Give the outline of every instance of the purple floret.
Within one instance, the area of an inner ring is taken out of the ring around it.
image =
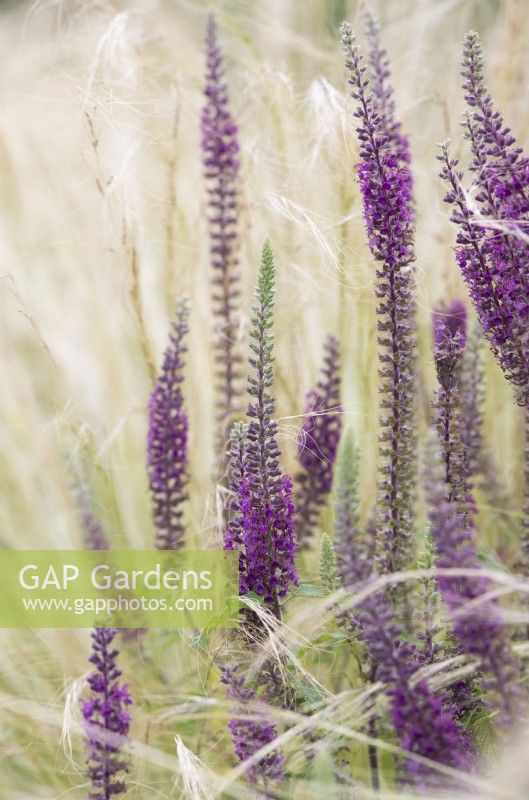
[[[218,43],[216,19],[211,15],[207,21],[206,40],[206,61],[205,103],[201,117],[201,143],[204,172],[207,188],[207,200],[212,276],[212,305],[214,324],[215,371],[217,396],[217,454],[222,461],[230,423],[235,412],[240,410],[242,378],[241,373],[241,358],[237,348],[238,329],[240,325],[238,251],[238,193],[239,169],[237,127],[230,111],[227,85],[224,80],[224,60]]]
[[[394,116],[394,105],[388,79],[389,72],[386,56],[380,45],[378,26],[371,22],[368,26],[371,72],[371,81],[350,27],[346,22],[342,27],[342,44],[350,76],[360,150],[357,172],[363,203],[363,212],[369,248],[377,263],[376,282],[381,410],[379,422],[380,462],[377,532],[379,548],[385,570],[391,572],[408,567],[414,525],[415,507],[415,313],[413,260],[414,214],[409,144]]]
[[[325,355],[321,379],[316,388],[308,393],[304,420],[298,435],[297,449],[298,459],[304,471],[297,476],[298,488],[296,495],[298,546],[306,546],[317,529],[320,510],[327,500],[332,488],[334,468],[341,432],[342,411],[340,403],[340,380],[339,343],[333,336],[329,336],[324,344]]]
[[[181,387],[183,381],[189,313],[187,301],[183,299],[179,301],[168,348],[165,353],[159,377],[150,398],[147,449],[147,466],[152,499],[153,517],[156,529],[158,549],[177,549],[183,546],[185,531],[183,521],[183,504],[187,497],[188,469],[188,417],[184,407],[184,399]]]
[[[91,697],[83,703],[82,707],[87,743],[87,772],[93,788],[89,796],[94,800],[107,800],[126,791],[126,783],[123,776],[128,772],[128,765],[122,754],[123,748],[127,745],[130,722],[130,715],[127,710],[132,702],[127,686],[119,681],[122,673],[116,666],[117,649],[112,646],[117,632],[115,629],[95,629],[92,633],[92,653],[90,660],[96,670],[90,674],[87,680],[91,690]]]

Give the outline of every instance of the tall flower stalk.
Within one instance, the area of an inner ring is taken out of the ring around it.
[[[275,411],[275,398],[273,394],[273,313],[275,286],[275,267],[270,243],[266,241],[263,248],[255,301],[251,317],[250,344],[250,360],[251,373],[248,379],[248,391],[251,398],[247,413],[249,422],[242,438],[237,433],[232,440],[232,459],[236,464],[234,477],[239,511],[231,523],[226,536],[227,546],[241,551],[240,566],[240,589],[242,593],[254,592],[263,597],[266,604],[276,616],[280,618],[280,600],[298,580],[295,565],[295,510],[292,495],[293,490],[291,478],[282,474],[279,463],[278,424],[273,418]]]
[[[123,756],[123,749],[128,742],[130,716],[127,709],[132,702],[127,686],[120,682],[121,673],[116,664],[118,652],[113,644],[117,631],[113,629],[98,629],[92,632],[92,654],[89,661],[94,665],[94,670],[87,679],[91,692],[90,698],[83,703],[82,708],[87,745],[87,773],[92,785],[90,796],[93,800],[110,800],[127,789],[124,777],[128,770],[127,760]]]
[[[484,466],[483,417],[484,381],[484,373],[482,353],[483,347],[483,338],[480,325],[476,323],[468,334],[461,369],[461,402],[462,438],[467,455],[467,474],[470,481],[474,481],[476,476]]]
[[[226,685],[228,699],[235,702],[232,712],[235,716],[228,722],[235,752],[241,762],[246,761],[263,747],[273,742],[277,735],[276,727],[265,714],[256,711],[255,706],[258,700],[255,690],[246,685],[244,677],[238,673],[238,665],[222,665],[221,670],[221,681]],[[280,753],[273,751],[248,768],[246,774],[248,781],[266,788],[270,781],[276,782],[281,780],[284,776],[284,759]]]
[[[415,494],[415,338],[414,327],[415,303],[413,294],[414,276],[412,177],[408,142],[395,118],[391,92],[387,82],[387,59],[373,49],[378,40],[378,29],[370,34],[372,61],[382,64],[381,71],[375,71],[372,89],[361,54],[348,23],[343,23],[341,31],[343,48],[356,107],[357,131],[360,148],[357,172],[363,203],[363,210],[369,247],[377,263],[376,282],[380,374],[379,465],[378,538],[382,562],[386,571],[393,572],[409,565],[414,516]]]
[[[486,596],[491,589],[490,580],[486,577],[473,574],[458,576],[445,575],[441,572],[438,578],[439,588],[450,616],[453,630],[462,651],[479,659],[479,667],[484,679],[489,701],[493,708],[498,710],[498,724],[506,729],[515,727],[527,712],[526,700],[519,685],[521,672],[518,662],[512,650],[510,640],[501,609],[497,602]],[[465,518],[460,512],[456,501],[447,497],[445,480],[437,472],[435,461],[429,477],[428,488],[429,512],[433,539],[437,554],[437,566],[439,570],[461,569],[476,572],[480,567],[474,544],[475,531],[471,519]]]
[[[168,346],[165,352],[159,376],[150,398],[148,412],[147,465],[152,501],[152,510],[156,531],[156,544],[159,549],[178,549],[183,546],[185,533],[183,518],[183,505],[187,497],[188,469],[188,417],[184,407],[184,397],[182,392],[187,344],[189,306],[186,298],[181,298],[178,303]]]
[[[334,507],[335,525],[335,549],[340,576],[346,588],[350,588],[366,579],[373,568],[375,541],[368,531],[361,529],[358,514],[358,481],[359,459],[353,436],[352,430],[347,429],[343,437],[338,456],[336,474],[336,495]]]
[[[463,514],[469,497],[467,451],[464,442],[462,427],[461,390],[461,377],[466,339],[467,311],[463,302],[455,299],[451,304],[439,306],[434,312],[433,320],[434,334],[434,356],[439,386],[434,403],[437,418],[436,420],[443,453],[445,480],[448,499],[456,501]]]
[[[473,769],[468,738],[448,708],[444,708],[444,698],[430,689],[426,680],[414,677],[422,664],[413,646],[404,639],[402,629],[396,621],[391,603],[383,591],[377,590],[361,603],[361,607],[355,613],[355,623],[360,622],[361,635],[366,645],[371,663],[376,666],[376,679],[383,683],[390,702],[390,716],[401,747],[411,753],[465,772]],[[408,775],[415,785],[429,787],[442,780],[433,767],[408,757],[406,764]]]
[[[94,513],[89,493],[86,486],[80,478],[76,478],[76,482],[74,488],[74,493],[85,547],[89,549],[100,550],[106,550],[110,549],[110,543],[101,523],[97,518]]]
[[[328,336],[324,345],[324,362],[320,381],[317,386],[308,393],[303,423],[299,432],[297,446],[298,458],[303,470],[297,477],[298,489],[296,493],[297,527],[297,539],[299,547],[306,547],[316,531],[321,510],[327,500],[332,488],[334,467],[341,431],[340,380],[339,343],[335,337]]]
[[[464,134],[469,143],[472,157],[470,167],[473,176],[471,205],[468,199],[471,194],[462,187],[463,174],[456,160],[449,157],[449,143],[443,144],[440,158],[442,165],[441,176],[449,186],[444,200],[453,207],[451,218],[458,230],[456,238],[456,258],[468,287],[485,335],[498,362],[515,389],[518,401],[524,408],[526,420],[529,420],[529,341],[527,322],[529,307],[529,245],[527,239],[529,228],[529,161],[497,109],[485,84],[482,50],[478,35],[469,31],[464,40],[462,72],[464,93],[468,108],[464,123]],[[529,569],[529,500],[525,500],[526,512],[521,546],[524,569]],[[526,498],[529,498],[529,447],[525,449]],[[526,421],[526,441],[529,442],[529,421]]]
[[[237,336],[240,323],[238,253],[238,195],[239,169],[237,128],[229,107],[228,89],[224,77],[224,59],[218,43],[217,24],[214,16],[208,16],[206,32],[206,58],[205,101],[201,117],[201,143],[204,172],[207,188],[207,200],[212,276],[212,307],[214,323],[214,355],[216,367],[216,385],[217,431],[216,448],[221,470],[224,466],[224,453],[230,425],[235,414],[241,411],[241,358],[238,352]]]

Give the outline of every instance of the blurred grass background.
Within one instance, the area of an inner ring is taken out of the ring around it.
[[[208,9],[218,14],[234,114],[239,124],[242,149],[242,272],[245,306],[249,309],[263,237],[270,235],[277,259],[277,391],[285,469],[295,471],[295,439],[305,393],[317,376],[325,333],[339,333],[343,350],[344,411],[361,450],[362,511],[367,515],[375,498],[377,378],[373,281],[374,269],[366,247],[354,170],[356,146],[337,31],[343,17],[360,24],[361,4],[348,0],[227,0],[207,4],[197,0],[43,2],[34,4],[13,2],[0,5],[0,543],[3,548],[75,548],[83,546],[71,485],[73,468],[83,470],[97,514],[117,547],[150,547],[153,539],[145,466],[146,403],[163,349],[176,296],[184,291],[192,297],[192,323],[186,391],[191,420],[191,486],[188,513],[189,546],[216,544],[216,488],[211,481],[213,432],[208,250],[199,147],[199,119],[203,74],[202,36]],[[378,6],[392,65],[399,113],[412,142],[417,200],[417,288],[421,358],[418,391],[424,420],[434,385],[429,313],[437,300],[465,294],[452,254],[453,237],[437,176],[436,145],[451,136],[459,150],[462,92],[459,86],[460,45],[465,30],[475,27],[483,36],[490,87],[502,112],[523,143],[528,138],[529,18],[526,0],[388,0]],[[58,741],[71,685],[87,671],[88,631],[2,631],[0,658],[0,793],[5,799],[86,797],[79,737],[74,735],[72,761],[65,757],[69,738]],[[222,710],[189,722],[177,709],[183,696],[200,695],[221,698],[209,665],[210,652],[157,632],[124,647],[123,661],[135,700],[133,736],[154,751],[136,749],[131,797],[186,796],[171,787],[177,768],[173,739],[175,733],[219,773],[233,763]],[[483,522],[492,547],[501,547],[522,495],[522,421],[503,376],[487,355],[486,435],[511,506]],[[300,785],[300,797],[315,797],[319,788]]]

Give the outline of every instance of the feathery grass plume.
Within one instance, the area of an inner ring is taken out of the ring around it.
[[[394,120],[392,104],[385,97],[383,118],[379,109],[380,101],[371,90],[363,59],[349,24],[344,22],[341,29],[342,43],[356,107],[355,113],[360,150],[357,171],[363,202],[363,210],[369,247],[378,264],[376,285],[379,345],[381,413],[379,423],[380,459],[378,517],[377,525],[380,553],[384,569],[393,572],[409,564],[415,510],[415,340],[414,324],[415,306],[413,294],[414,274],[412,181],[408,140],[400,131],[400,125]]]
[[[452,576],[439,574],[438,582],[442,597],[451,619],[451,626],[463,652],[478,658],[490,705],[498,711],[498,723],[501,727],[513,729],[523,721],[527,713],[527,701],[519,685],[521,670],[513,651],[501,608],[496,601],[486,597],[491,588],[490,581],[486,576]],[[431,530],[437,554],[437,566],[439,570],[458,569],[474,571],[479,570],[479,563],[474,544],[475,530],[471,519],[460,514],[456,502],[447,497],[444,470],[437,452],[431,447],[427,485]]]
[[[455,299],[450,305],[442,304],[435,309],[433,315],[434,341],[434,357],[439,386],[434,403],[436,414],[436,422],[442,447],[447,498],[456,501],[462,514],[466,510],[469,497],[467,455],[462,430],[461,401],[461,374],[466,338],[467,310],[463,302]]]
[[[240,321],[238,255],[238,193],[239,169],[237,128],[229,108],[228,90],[224,78],[224,59],[217,40],[217,25],[214,15],[209,15],[206,29],[206,64],[205,102],[201,117],[201,143],[204,171],[206,182],[213,294],[212,301],[215,341],[217,430],[216,451],[223,470],[224,448],[234,414],[240,410],[242,377],[241,372],[241,358],[237,348],[237,334]]]
[[[339,344],[335,337],[328,336],[324,345],[324,363],[320,380],[316,388],[308,392],[304,420],[298,436],[297,449],[298,458],[303,470],[297,477],[296,507],[297,513],[296,522],[298,547],[307,547],[317,528],[320,512],[331,492],[334,467],[341,431],[340,381]]]
[[[235,518],[235,532],[228,532],[227,540],[242,551],[239,574],[241,593],[254,592],[261,596],[276,616],[280,618],[280,599],[286,595],[291,585],[297,585],[298,580],[295,565],[295,511],[292,495],[292,479],[282,474],[279,464],[280,452],[277,439],[278,423],[272,418],[275,411],[275,397],[271,391],[273,384],[273,313],[275,286],[275,268],[271,246],[267,239],[264,245],[251,321],[250,340],[250,366],[253,372],[248,378],[248,391],[251,397],[247,413],[249,420],[246,433],[244,461],[238,493],[240,515]]]
[[[335,524],[334,546],[340,575],[345,587],[349,588],[366,579],[371,571],[376,538],[361,530],[358,517],[358,477],[359,461],[352,430],[347,428],[343,436],[338,456],[336,473]]]
[[[221,665],[221,680],[227,687],[227,697],[236,702],[236,706],[231,710],[235,717],[228,723],[231,734],[235,752],[240,761],[244,762],[253,755],[262,747],[274,741],[277,737],[277,731],[275,725],[264,715],[260,714],[250,705],[258,700],[254,689],[245,685],[244,677],[238,674],[238,665]],[[266,786],[271,781],[281,781],[284,776],[284,762],[283,757],[280,753],[272,752],[250,767],[246,773],[249,782]]]
[[[376,665],[376,679],[382,681],[390,702],[390,716],[401,747],[409,752],[466,772],[473,768],[468,738],[448,708],[444,707],[444,699],[442,695],[432,692],[425,680],[414,680],[414,675],[422,665],[413,645],[404,639],[403,630],[395,620],[392,604],[385,591],[375,590],[355,611],[355,619],[360,622],[361,635],[367,647],[371,663]],[[433,787],[441,778],[433,768],[407,758],[406,767],[410,780],[418,786]]]
[[[83,703],[82,707],[87,745],[87,773],[93,788],[89,796],[95,800],[109,800],[113,797],[126,791],[126,783],[123,776],[128,772],[127,761],[123,758],[122,751],[128,740],[130,717],[127,709],[132,703],[127,686],[119,681],[122,674],[116,665],[117,650],[112,646],[117,630],[98,628],[92,631],[92,653],[90,660],[96,670],[90,674],[87,680],[91,690],[91,697]]]
[[[149,416],[147,446],[147,466],[152,499],[153,517],[156,529],[156,544],[159,549],[180,549],[183,545],[185,532],[183,520],[183,504],[187,497],[188,469],[188,417],[184,407],[184,398],[181,386],[184,379],[185,355],[187,351],[186,339],[188,331],[189,307],[187,298],[181,298],[178,302],[170,336],[169,344],[165,352],[159,376],[149,401]]]

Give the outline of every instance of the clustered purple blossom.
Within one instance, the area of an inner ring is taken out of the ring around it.
[[[292,498],[292,483],[289,477],[282,474],[279,464],[280,451],[277,440],[277,422],[272,418],[275,410],[275,399],[270,390],[273,384],[273,310],[275,286],[275,268],[270,244],[266,240],[263,249],[250,332],[251,347],[250,365],[254,373],[248,377],[248,391],[252,399],[248,407],[249,422],[242,442],[232,439],[232,461],[237,459],[238,446],[241,459],[232,476],[232,486],[238,494],[238,511],[226,534],[226,547],[240,550],[240,585],[242,593],[255,592],[261,595],[275,614],[280,617],[280,599],[286,595],[290,586],[298,581],[295,565],[295,510]]]
[[[185,532],[183,520],[183,504],[187,497],[188,469],[188,417],[184,407],[184,399],[181,386],[184,379],[185,355],[187,348],[186,340],[188,331],[189,308],[187,299],[183,298],[178,303],[168,346],[165,352],[160,373],[149,401],[149,410],[147,449],[147,466],[152,499],[153,517],[156,528],[157,544],[158,549],[180,549],[183,545]]]
[[[89,676],[87,680],[91,690],[91,697],[83,703],[82,708],[87,745],[87,772],[93,788],[89,796],[94,800],[110,800],[113,796],[126,792],[126,784],[123,777],[128,771],[127,761],[123,758],[122,751],[128,742],[130,716],[127,710],[132,702],[127,686],[119,681],[122,673],[116,665],[117,650],[112,646],[117,630],[96,628],[92,633],[92,653],[90,661],[96,669]]]
[[[378,31],[376,27],[369,32],[374,70],[372,90],[361,54],[348,23],[343,23],[341,33],[353,98],[356,102],[357,131],[360,149],[357,171],[363,202],[364,218],[370,250],[378,264],[376,285],[379,347],[381,414],[379,422],[380,462],[378,538],[385,569],[391,572],[407,566],[414,523],[415,461],[415,339],[414,326],[415,304],[413,294],[414,274],[412,181],[408,141],[395,120],[390,88],[387,82],[387,58],[378,44]]]
[[[239,410],[241,386],[241,357],[237,350],[237,338],[240,315],[239,303],[238,240],[238,191],[239,169],[237,128],[229,108],[228,88],[224,80],[224,60],[217,40],[217,24],[213,15],[207,20],[206,41],[206,66],[205,102],[201,118],[201,144],[208,199],[207,199],[213,289],[212,300],[215,338],[214,342],[217,386],[217,454],[221,460],[233,414]]]
[[[515,726],[526,712],[524,693],[519,685],[521,670],[512,649],[509,635],[500,606],[494,599],[486,597],[492,586],[488,577],[473,574],[457,576],[441,574],[437,578],[442,597],[450,615],[453,631],[463,651],[478,658],[491,705],[499,710],[498,723],[505,728]],[[461,514],[455,501],[447,498],[445,481],[437,476],[435,466],[430,474],[428,487],[429,515],[433,539],[437,554],[437,569],[442,570],[458,569],[476,572],[480,567],[474,544],[474,528],[471,520]]]
[[[390,701],[390,717],[402,748],[411,753],[465,772],[472,770],[472,755],[468,737],[446,707],[442,695],[432,692],[425,679],[414,679],[414,675],[422,665],[414,647],[403,637],[403,631],[396,621],[391,603],[382,590],[376,590],[362,602],[355,615],[361,626],[361,635],[367,647],[371,663],[376,666],[376,679],[382,681]],[[406,767],[410,778],[418,785],[434,785],[438,774],[433,767],[408,757]]]
[[[504,372],[516,388],[520,402],[525,406],[529,399],[529,337],[527,323],[529,308],[529,280],[527,269],[529,246],[525,238],[529,227],[529,160],[496,109],[484,83],[482,50],[477,33],[470,32],[465,37],[462,73],[466,101],[469,109],[464,122],[465,136],[469,142],[472,156],[470,168],[474,176],[472,189],[473,202],[469,202],[470,193],[462,186],[463,173],[458,167],[458,162],[448,156],[448,142],[443,145],[441,157],[442,167],[441,177],[450,185],[445,201],[453,206],[452,219],[458,230],[456,241],[456,258],[468,287],[484,332]]]
[[[235,753],[241,762],[246,761],[263,747],[274,741],[277,737],[277,731],[275,726],[264,713],[251,706],[257,703],[257,698],[255,690],[245,684],[245,678],[238,674],[238,665],[221,665],[221,681],[228,687],[227,692],[228,699],[235,701],[237,705],[231,711],[235,716],[229,723]],[[284,760],[281,754],[273,751],[248,768],[246,774],[250,783],[266,784],[271,781],[281,781],[284,777]]]
[[[339,343],[335,337],[328,336],[324,345],[325,356],[321,379],[316,387],[308,393],[304,420],[298,436],[297,448],[298,458],[303,470],[297,477],[298,489],[296,493],[297,527],[297,542],[300,547],[306,546],[316,531],[320,510],[325,503],[332,489],[334,467],[341,431],[342,410],[340,403],[340,362]]]

